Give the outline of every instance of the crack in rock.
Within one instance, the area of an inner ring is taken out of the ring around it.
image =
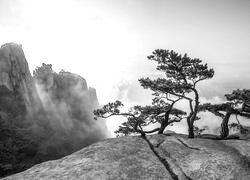
[[[154,147],[159,148],[159,146],[166,140],[163,140],[161,141],[154,146]]]
[[[201,150],[201,149],[196,147],[192,147],[190,146],[180,139],[176,137],[177,140],[186,147],[192,149],[197,150]]]
[[[169,160],[169,161],[167,159],[168,158],[165,158],[161,157],[157,151],[156,152],[155,147],[158,148],[165,140],[162,141],[156,144],[158,145],[154,146],[153,145],[149,140],[148,140],[146,136],[142,136],[142,137],[148,144],[150,148],[155,155],[164,166],[169,173],[173,179],[174,180],[191,180],[191,178],[186,175],[181,169],[181,168],[177,167],[180,169],[179,172],[176,173],[176,169],[178,171],[175,166],[175,168],[174,169],[170,162],[171,160],[169,156]]]

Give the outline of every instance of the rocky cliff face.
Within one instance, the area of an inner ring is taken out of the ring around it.
[[[2,176],[26,169],[37,163],[62,157],[78,150],[90,144],[98,141],[106,137],[107,130],[104,122],[93,121],[92,110],[97,107],[98,102],[94,88],[88,88],[86,80],[80,76],[72,73],[63,71],[57,73],[52,70],[52,65],[45,65],[37,68],[34,72],[34,78],[31,74],[23,51],[21,46],[13,43],[4,44],[0,49],[0,176]]]
[[[14,90],[18,88],[20,88],[20,90],[24,90],[32,81],[32,77],[29,71],[28,64],[25,58],[24,54],[20,45],[12,43],[8,43],[3,45],[2,44],[0,51],[0,64],[1,62],[0,71],[0,83],[1,85],[5,85],[9,90]]]
[[[51,64],[44,64],[34,71],[34,75],[39,96],[41,97],[43,108],[49,120],[47,123],[54,133],[48,139],[41,147],[39,154],[44,155],[48,154],[52,151],[57,152],[51,158],[55,159],[64,156],[70,152],[73,152],[83,147],[106,137],[107,128],[104,121],[93,121],[93,110],[98,106],[98,102],[94,88],[88,88],[86,80],[80,76],[69,72],[63,71],[58,73],[54,72]]]
[[[34,151],[36,151],[37,147],[36,143],[32,143],[32,139],[33,133],[32,126],[35,125],[34,120],[31,118],[40,106],[38,95],[37,95],[34,82],[29,70],[28,64],[21,46],[13,43],[9,43],[1,46],[0,51],[0,160],[0,176],[10,172],[14,172],[20,170],[30,167],[29,163],[25,162],[29,156],[34,156]]]
[[[96,107],[99,105],[95,89],[87,86],[87,83],[85,79],[78,75],[70,72],[62,71],[58,73],[55,73],[55,72],[48,76],[48,78],[47,82],[49,82],[49,84],[45,83],[39,83],[39,78],[37,79],[38,81],[38,85],[42,85],[42,88],[46,89],[46,92],[49,93],[54,100],[64,100],[68,102],[66,103],[71,103],[69,99],[69,98],[73,96],[78,96],[75,98],[83,100],[85,100],[85,104],[87,103],[88,107]]]
[[[188,139],[185,135],[169,134],[167,135],[156,135],[148,136],[146,140],[141,137],[125,137],[105,140],[89,146],[64,158],[53,161],[46,162],[35,166],[28,170],[18,174],[5,178],[6,180],[15,179],[23,179],[27,180],[32,179],[110,179],[164,179],[183,179],[225,179],[250,180],[250,141],[246,140],[215,140],[198,138],[196,139]]]
[[[37,106],[37,93],[36,93],[33,79],[29,70],[28,64],[27,62],[23,51],[21,45],[16,44],[12,43],[8,43],[3,45],[2,45],[0,49],[0,86],[3,86],[7,88],[11,91],[21,95],[27,107],[30,108],[34,106],[34,105]]]
[[[59,131],[63,130],[80,129],[80,131],[84,132],[86,127],[88,128],[93,125],[97,127],[100,125],[105,129],[106,125],[100,122],[93,121],[93,110],[98,106],[98,102],[95,90],[94,88],[88,88],[86,80],[79,75],[64,71],[58,73],[54,72],[50,64],[43,64],[43,66],[36,69],[34,72],[35,79],[38,92],[41,98],[44,109],[49,117],[49,119],[53,119],[53,121],[50,121],[52,127],[57,129]],[[100,133],[105,131],[99,130]],[[71,132],[74,134],[76,132]],[[86,134],[82,136],[86,136]],[[96,128],[93,129],[97,130]]]

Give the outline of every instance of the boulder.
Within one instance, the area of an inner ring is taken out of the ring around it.
[[[155,135],[147,136],[146,139],[139,136],[123,137],[111,139],[107,139],[91,145],[81,150],[61,159],[45,162],[37,165],[23,172],[4,178],[5,180],[18,179],[23,179],[27,180],[32,179],[108,179],[196,179],[239,179],[246,180],[250,179],[250,158],[249,154],[250,148],[250,142],[247,140],[215,140],[199,138],[193,139],[188,139],[186,135],[169,134],[167,135]]]

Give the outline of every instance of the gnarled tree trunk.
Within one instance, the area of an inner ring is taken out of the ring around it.
[[[190,122],[188,122],[188,138],[194,138],[194,127],[192,123]]]
[[[163,134],[163,133],[165,129],[168,125],[169,120],[170,112],[172,109],[173,105],[172,105],[165,114],[165,116],[164,120],[161,124],[160,129],[158,132],[158,134]]]
[[[165,129],[165,127],[161,126],[159,132],[158,130],[158,134],[163,134],[163,133]]]
[[[195,120],[196,120],[197,115],[198,111],[199,103],[199,95],[196,89],[194,88],[192,89],[195,95],[195,101],[194,108],[193,108],[191,100],[190,103],[191,112],[190,114],[188,118],[187,117],[188,129],[188,138],[194,138],[194,125],[193,125]]]
[[[229,131],[228,124],[231,114],[230,112],[226,112],[226,114],[222,121],[221,126],[221,130],[220,134],[221,138],[225,138],[229,135]]]

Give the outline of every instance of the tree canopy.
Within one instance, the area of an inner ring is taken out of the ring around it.
[[[106,118],[113,116],[119,116],[119,115],[127,117],[127,121],[123,123],[115,133],[125,135],[134,134],[139,133],[144,136],[148,133],[155,133],[153,132],[163,133],[161,127],[154,128],[150,130],[145,130],[145,127],[151,124],[159,123],[162,125],[163,123],[165,127],[175,122],[179,122],[183,119],[186,114],[184,111],[175,108],[171,108],[171,111],[170,109],[171,105],[161,102],[161,104],[155,104],[151,106],[139,106],[139,105],[132,107],[129,111],[125,112],[121,112],[119,108],[123,106],[123,104],[119,101],[115,101],[115,102],[104,105],[102,109],[98,109],[94,111],[95,117],[96,115],[95,119],[97,119],[97,117]],[[170,111],[166,111],[166,108],[169,108],[169,110]]]
[[[150,60],[157,61],[157,65],[156,69],[165,73],[166,78],[157,78],[156,80],[152,80],[149,78],[141,78],[139,81],[144,89],[150,89],[158,94],[163,94],[167,96],[171,96],[175,98],[184,99],[189,101],[190,111],[189,115],[187,117],[187,122],[189,130],[189,137],[192,138],[194,137],[194,122],[197,118],[198,107],[199,103],[199,95],[198,91],[196,87],[197,83],[204,80],[212,78],[214,74],[214,69],[208,68],[207,64],[202,64],[202,60],[195,58],[191,58],[186,54],[182,55],[173,51],[160,49],[156,49],[148,58]],[[190,96],[190,92],[194,94],[194,97]]]
[[[220,137],[225,138],[229,135],[229,126],[228,124],[231,116],[234,114],[238,123],[235,123],[231,124],[231,127],[235,127],[239,129],[242,133],[246,132],[242,125],[240,123],[237,117],[238,116],[247,117],[245,118],[250,118],[250,114],[248,102],[249,104],[250,100],[250,90],[246,89],[236,89],[238,90],[233,90],[230,94],[226,94],[225,96],[226,98],[226,102],[224,103],[216,104],[206,103],[199,106],[199,111],[208,111],[221,118],[222,118],[221,129]]]
[[[129,112],[121,113],[118,107],[123,105],[119,100],[114,103],[109,103],[93,113],[98,117],[107,118],[116,115],[122,115],[127,117],[127,121],[118,129],[128,132],[141,132],[148,133],[143,130],[143,126],[146,126],[152,123],[158,122],[161,126],[148,132],[149,133],[158,131],[158,133],[163,133],[163,132],[167,126],[175,122],[179,122],[184,118],[185,112],[174,107],[175,103],[181,100],[189,100],[190,112],[186,117],[189,129],[189,137],[194,138],[194,121],[197,120],[197,116],[199,101],[199,94],[196,88],[197,83],[204,80],[212,78],[215,70],[208,68],[207,64],[202,64],[202,60],[195,58],[191,58],[186,54],[182,55],[173,51],[160,49],[156,49],[147,59],[157,62],[156,70],[163,72],[164,78],[160,77],[156,79],[152,79],[148,77],[139,79],[141,86],[146,89],[150,89],[154,92],[153,95],[152,105],[148,106],[134,106]],[[191,93],[193,93],[195,97],[192,97]]]

